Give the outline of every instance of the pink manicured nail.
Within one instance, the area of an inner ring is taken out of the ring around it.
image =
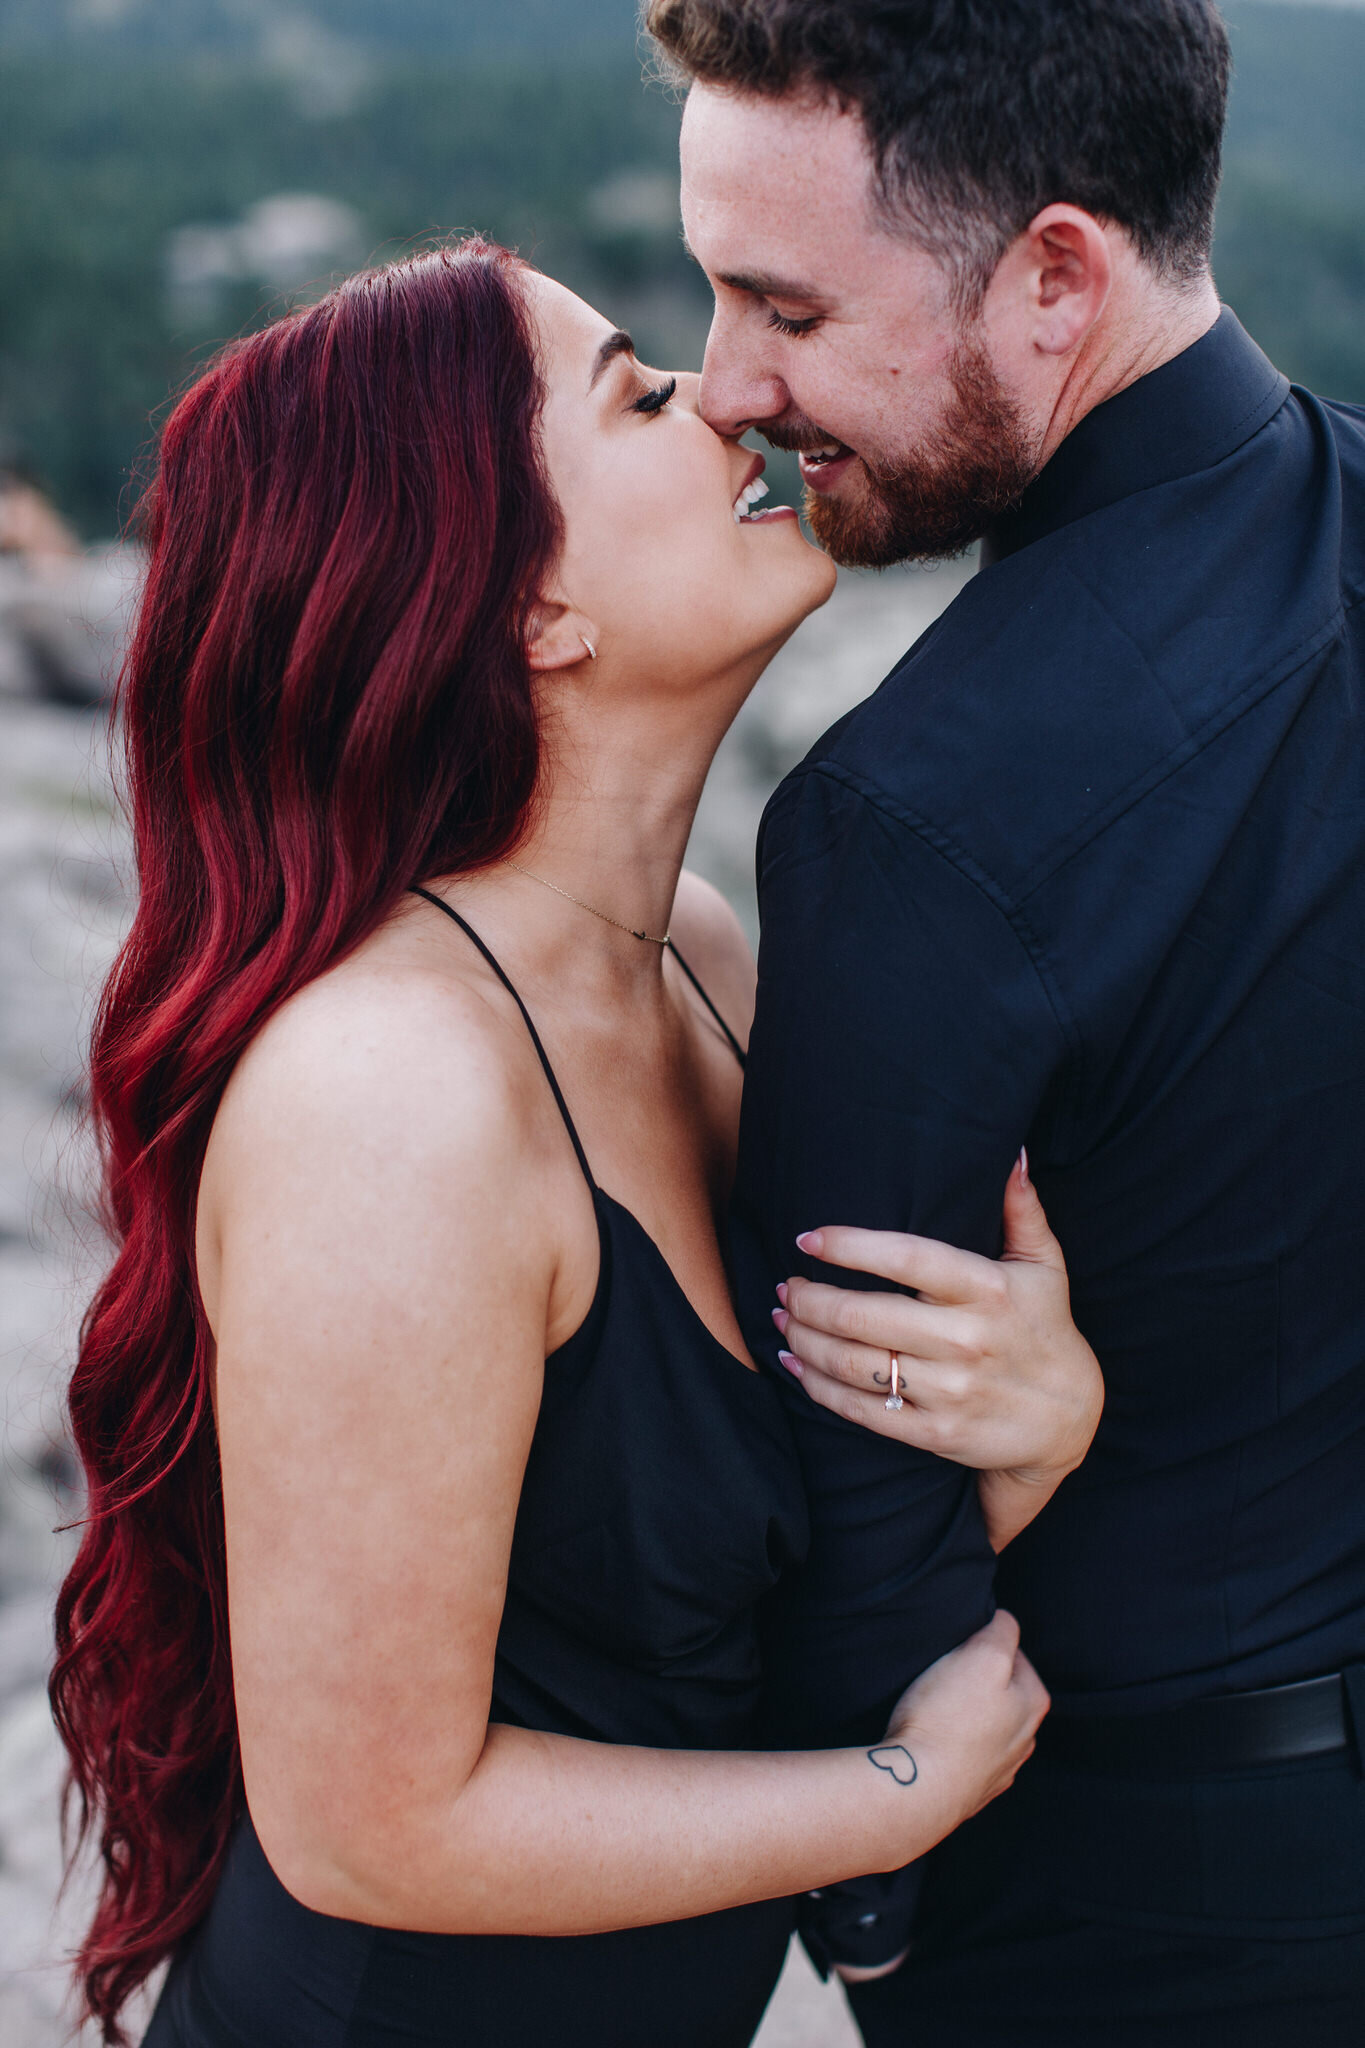
[[[804,1369],[800,1360],[793,1354],[781,1349],[778,1354],[779,1361],[789,1373],[797,1377],[802,1377]]]
[[[813,1230],[799,1234],[795,1241],[798,1247],[804,1252],[812,1256],[819,1257],[823,1249],[823,1233],[819,1230]]]
[[[1029,1181],[1029,1168],[1027,1151],[1026,1147],[1021,1147],[1018,1165],[1021,1184],[1027,1185]]]
[[[779,1301],[784,1308],[788,1305],[788,1286],[786,1281],[778,1284],[775,1290]]]
[[[789,1319],[788,1313],[783,1309],[776,1309],[771,1312],[773,1322],[781,1334],[785,1334]]]

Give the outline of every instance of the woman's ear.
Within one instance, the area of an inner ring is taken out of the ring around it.
[[[544,600],[537,604],[533,613],[527,651],[529,664],[534,673],[547,673],[573,667],[596,658],[597,628],[592,620],[566,603],[556,600]]]

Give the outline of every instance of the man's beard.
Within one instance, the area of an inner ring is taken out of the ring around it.
[[[844,566],[883,568],[902,561],[943,559],[962,553],[1017,501],[1038,470],[1037,448],[1026,433],[1019,410],[1002,387],[981,341],[971,336],[961,340],[948,369],[953,393],[942,419],[917,449],[914,460],[879,469],[864,458],[858,489],[826,494],[806,489],[804,511],[815,538],[834,560]],[[768,436],[778,446],[812,447],[812,431],[780,429]]]

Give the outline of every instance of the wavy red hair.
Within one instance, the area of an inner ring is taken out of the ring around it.
[[[68,1753],[81,1840],[94,1834],[103,1858],[103,1890],[76,1964],[87,2008],[114,2044],[127,1997],[197,1924],[209,1905],[241,1796],[226,1607],[223,1520],[208,1371],[209,1341],[193,1263],[197,1187],[210,1127],[234,1063],[273,1010],[371,934],[414,880],[487,865],[516,845],[536,793],[540,748],[525,646],[530,611],[558,553],[559,519],[538,451],[541,380],[518,266],[509,253],[473,239],[353,279],[325,299],[228,348],[169,416],[143,514],[150,572],[117,700],[140,886],[139,908],[99,1005],[89,1064],[114,1261],[87,1314],[70,1392],[70,1422],[88,1488],[82,1543],[59,1596],[52,1704]]]

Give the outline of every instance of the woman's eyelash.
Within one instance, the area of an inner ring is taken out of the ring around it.
[[[674,377],[666,380],[662,385],[650,388],[633,401],[630,409],[641,414],[650,415],[656,414],[666,407],[676,393],[678,380]]]
[[[819,316],[809,316],[798,319],[790,318],[781,314],[774,308],[770,308],[768,314],[768,324],[782,334],[792,337],[801,337],[811,332],[819,323]]]

